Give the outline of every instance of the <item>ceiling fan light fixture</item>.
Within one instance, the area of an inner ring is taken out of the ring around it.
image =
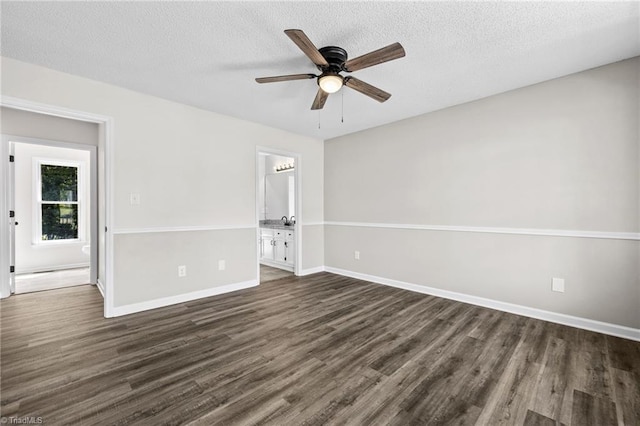
[[[321,89],[325,92],[330,94],[339,91],[342,86],[344,82],[342,76],[335,74],[331,74],[327,75],[324,75],[319,78],[318,83]]]
[[[349,59],[346,50],[337,46],[326,46],[318,49],[302,30],[296,29],[286,29],[285,33],[322,73],[321,75],[309,74],[296,74],[256,78],[256,83],[267,83],[309,79],[315,79],[319,87],[314,100],[311,106],[311,110],[319,110],[323,108],[329,95],[337,92],[344,86],[359,92],[379,102],[386,102],[392,95],[352,76],[341,76],[341,72],[349,73],[400,58],[405,56],[405,51],[401,44],[397,42],[377,50],[362,55],[353,59]]]

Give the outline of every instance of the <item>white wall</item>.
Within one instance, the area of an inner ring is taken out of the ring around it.
[[[15,229],[16,244],[15,249],[15,261],[16,273],[34,272],[85,266],[89,266],[90,262],[89,255],[81,252],[82,246],[90,244],[90,232],[89,225],[90,215],[89,204],[90,196],[89,177],[90,155],[89,151],[77,150],[22,143],[15,143],[15,204],[16,220],[19,224]],[[35,194],[37,182],[34,182],[34,159],[59,160],[67,160],[81,163],[81,178],[84,184],[80,194],[81,200],[81,211],[85,226],[79,236],[79,241],[58,243],[34,244],[33,232],[34,228],[34,216],[39,206],[35,201]]]
[[[325,260],[326,266],[640,329],[640,241],[629,240],[519,235],[411,229],[412,225],[492,228],[496,231],[535,230],[620,232],[634,234],[640,232],[639,59],[635,58],[325,142],[325,221],[338,222],[325,227]],[[551,292],[552,276],[566,279],[566,293]],[[354,259],[355,249],[361,252],[360,261]],[[378,229],[365,225],[372,223],[382,224]],[[384,224],[398,224],[399,230]]]
[[[255,227],[256,146],[264,146],[300,154],[304,164],[302,182],[302,254],[304,268],[321,267],[323,259],[323,239],[313,230],[307,240],[304,221],[315,223],[323,220],[323,142],[319,140],[294,134],[146,95],[7,58],[2,58],[2,95],[113,117],[115,141],[113,167],[115,262],[114,300],[117,306],[179,295],[249,280],[257,280],[257,268],[246,268],[246,255],[255,259],[257,239]],[[166,265],[168,252],[175,256],[200,243],[201,231],[192,228],[206,229],[210,240],[223,242],[220,250],[202,245],[209,252],[179,260],[191,271],[199,271],[197,276],[206,278],[202,282],[177,277],[177,265]],[[218,274],[216,261],[220,256],[226,260],[226,269],[220,278],[207,278]],[[140,194],[141,205],[133,206],[129,204],[130,193]],[[157,277],[144,272],[154,268],[168,272]],[[248,228],[252,228],[253,236],[248,247],[245,237]],[[151,244],[159,238],[158,233],[162,233],[162,244]],[[229,231],[237,233],[237,238],[229,238]],[[309,264],[307,258],[317,263]]]

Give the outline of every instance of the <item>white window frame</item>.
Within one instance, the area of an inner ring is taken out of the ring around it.
[[[85,234],[86,224],[84,208],[85,200],[85,184],[86,186],[84,171],[86,166],[83,161],[65,160],[45,158],[33,158],[33,177],[32,181],[33,203],[33,215],[32,244],[38,246],[44,247],[46,246],[82,243],[86,242]],[[42,204],[77,204],[78,208],[78,238],[59,240],[42,240]],[[41,170],[41,165],[48,165],[68,167],[77,167],[77,201],[71,202],[52,202],[42,201],[42,193]]]

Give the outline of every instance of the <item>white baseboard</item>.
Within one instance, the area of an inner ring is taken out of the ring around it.
[[[38,267],[32,268],[19,268],[21,269],[16,268],[16,274],[22,274],[44,272],[55,271],[60,270],[81,268],[90,267],[90,263],[82,263],[59,265]]]
[[[326,271],[324,266],[320,266],[318,267],[310,268],[301,270],[299,274],[299,276],[304,276],[322,272]]]
[[[149,310],[189,301],[213,296],[240,290],[250,288],[258,285],[258,280],[254,280],[246,281],[192,292],[158,299],[121,306],[117,306],[113,308],[113,316],[116,317]]]
[[[101,294],[103,298],[105,298],[105,294],[104,285],[98,278],[96,285]]]
[[[332,267],[325,266],[324,270],[328,272],[385,285],[462,302],[520,315],[569,326],[633,340],[640,341],[640,329],[634,328],[558,313],[543,310],[460,293],[399,281]]]

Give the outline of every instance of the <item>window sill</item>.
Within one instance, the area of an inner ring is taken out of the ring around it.
[[[65,246],[81,246],[89,244],[89,241],[84,240],[73,239],[75,240],[55,240],[32,243],[32,248],[49,248]]]

